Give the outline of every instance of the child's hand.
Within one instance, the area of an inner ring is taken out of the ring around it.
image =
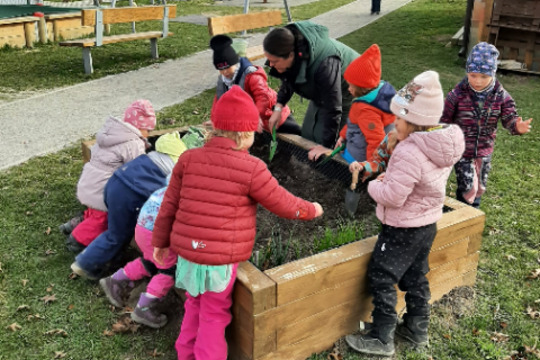
[[[309,150],[308,155],[308,159],[312,161],[317,161],[321,155],[326,154],[327,156],[329,152],[327,148],[321,145],[318,145],[313,148]]]
[[[281,112],[275,111],[274,111],[270,117],[268,121],[268,125],[270,133],[271,133],[274,126],[276,127],[276,130],[279,126],[279,121],[281,118]]]
[[[154,248],[153,257],[156,262],[160,265],[165,265],[164,263],[164,259],[168,256],[169,250],[169,248]]]
[[[385,172],[381,173],[376,179],[376,180],[380,181],[384,181],[383,180],[385,176]]]
[[[354,161],[349,165],[349,169],[351,173],[355,172],[355,171],[359,172],[363,171],[364,168],[363,165],[356,161]]]
[[[522,121],[522,117],[518,117],[516,124],[516,129],[519,134],[524,134],[530,132],[531,128],[530,122],[531,123],[533,119],[531,118],[530,118],[526,121]]]
[[[315,207],[316,212],[315,213],[315,217],[319,217],[323,215],[324,212],[322,207],[318,202],[314,202],[312,203]]]
[[[341,146],[342,146],[343,143],[345,139],[344,139],[341,137],[339,137],[334,148],[335,149]]]

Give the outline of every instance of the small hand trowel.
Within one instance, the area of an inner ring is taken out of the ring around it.
[[[278,143],[277,138],[276,130],[276,126],[274,125],[272,129],[272,139],[270,144],[269,161],[270,162],[271,162],[276,152]]]
[[[349,216],[353,217],[355,215],[358,205],[360,198],[360,193],[357,192],[356,189],[358,181],[359,171],[354,171],[352,174],[352,181],[350,187],[346,189],[345,198],[345,207],[349,215]]]

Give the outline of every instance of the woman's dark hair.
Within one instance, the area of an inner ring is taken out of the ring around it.
[[[295,51],[295,37],[291,30],[284,27],[280,28],[276,28],[269,32],[264,39],[263,44],[264,51],[274,56],[285,58],[289,57],[290,53]]]

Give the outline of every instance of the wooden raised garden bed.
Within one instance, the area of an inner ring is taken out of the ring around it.
[[[340,337],[358,330],[359,321],[369,321],[372,306],[367,285],[367,267],[376,239],[375,235],[328,251],[262,271],[248,261],[239,265],[232,310],[233,320],[227,331],[230,359],[239,360],[303,360],[311,355],[329,349]],[[436,301],[456,287],[475,284],[485,213],[448,197],[444,203],[447,209],[437,224],[438,230],[429,258],[431,270],[428,275],[432,295],[431,302]],[[278,150],[295,148],[304,152],[315,144],[295,135],[279,135]],[[350,175],[346,163],[337,155],[327,166],[335,173],[341,169],[340,177]],[[398,314],[404,309],[404,294],[398,291]],[[150,133],[154,136],[173,130],[184,131],[188,128],[179,128]],[[86,159],[91,141],[83,142],[83,150]]]
[[[358,330],[359,320],[368,321],[372,308],[366,277],[367,265],[376,241],[376,236],[273,268],[263,272],[247,261],[239,265],[233,304],[233,321],[228,330],[229,358],[237,360],[300,360],[329,348],[341,337]],[[480,248],[485,220],[485,213],[448,197],[445,204],[449,209],[437,224],[438,232],[429,257],[431,271],[428,276],[434,302],[454,288],[475,283]],[[314,144],[299,137],[281,135],[279,140],[308,149]],[[404,294],[399,292],[397,312],[404,310]],[[346,166],[341,158],[337,157],[335,162]]]

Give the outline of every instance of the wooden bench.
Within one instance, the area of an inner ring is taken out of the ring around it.
[[[273,10],[271,11],[267,11],[245,14],[211,17],[208,20],[208,24],[209,34],[212,36],[221,34],[225,34],[267,27],[281,25],[283,21],[281,11],[279,10]],[[247,48],[245,57],[253,61],[264,57],[264,52],[262,44],[257,46],[252,46]]]
[[[93,69],[91,53],[91,48],[101,46],[107,44],[150,39],[151,58],[158,59],[157,39],[166,37],[173,34],[168,31],[169,19],[176,17],[176,5],[167,5],[165,6],[151,6],[135,7],[84,9],[82,11],[82,26],[93,26],[95,30],[95,37],[76,40],[64,41],[59,43],[60,46],[78,47],[82,48],[85,73],[89,74],[93,73]],[[151,31],[108,36],[104,36],[104,25],[142,21],[147,21],[149,20],[162,20],[163,26],[161,31]]]

